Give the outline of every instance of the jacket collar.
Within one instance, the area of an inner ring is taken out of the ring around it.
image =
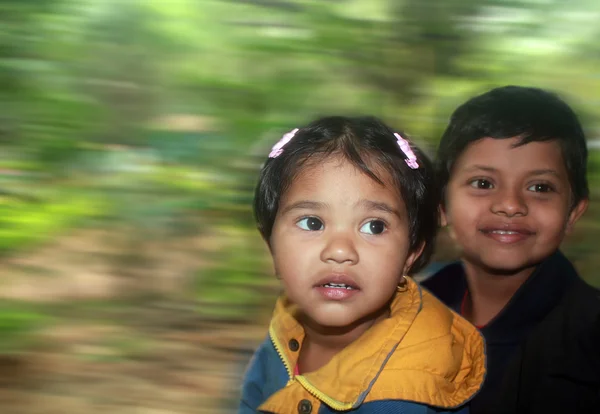
[[[298,310],[284,297],[278,300],[270,328],[270,336],[290,376],[287,387],[270,398],[260,409],[275,412],[286,405],[286,391],[296,393],[300,385],[311,394],[335,410],[347,410],[355,408],[375,395],[384,395],[379,388],[394,390],[394,396],[388,390],[386,398],[402,399],[435,406],[449,406],[462,404],[479,388],[484,376],[483,340],[472,326],[452,313],[428,293],[422,291],[418,284],[409,279],[407,291],[397,294],[391,304],[390,317],[373,326],[363,335],[336,355],[323,367],[316,371],[294,377],[292,373],[298,359],[299,350],[293,351],[288,344],[295,340],[301,344],[304,337],[304,331],[294,316]],[[374,392],[367,398],[387,363],[394,372],[381,378]],[[432,356],[431,350],[433,342],[438,342],[443,349],[443,357]],[[420,316],[425,294],[429,303],[424,316]],[[464,337],[453,339],[454,327]],[[441,366],[431,367],[432,360],[442,360]],[[481,357],[471,365],[471,357],[476,354]],[[459,349],[457,343],[462,340],[469,343]],[[471,327],[473,335],[466,333]],[[457,318],[460,327],[456,328]],[[464,340],[469,336],[472,341]],[[386,387],[380,387],[385,381]]]
[[[532,274],[517,291],[501,312],[485,326],[481,330],[485,337],[488,345],[517,342],[524,336],[558,304],[566,291],[580,278],[569,260],[558,250],[554,254],[538,265]],[[458,312],[465,292],[468,288],[463,266],[459,263],[452,263],[433,276],[437,280],[427,281],[423,284],[427,287],[431,286],[432,291],[443,301]]]

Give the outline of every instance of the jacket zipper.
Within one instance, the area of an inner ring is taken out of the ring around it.
[[[312,395],[332,408],[337,411],[344,411],[353,408],[354,403],[344,403],[336,400],[326,395],[311,384],[304,376],[300,375],[294,376],[291,366],[289,362],[282,351],[282,347],[277,338],[272,327],[269,330],[269,335],[276,351],[285,367],[288,374],[289,379],[286,386],[290,385],[293,381],[295,379]]]

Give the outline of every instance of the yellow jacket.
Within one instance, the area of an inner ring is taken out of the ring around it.
[[[270,346],[279,354],[279,358],[256,355],[253,365],[267,371],[277,358],[279,365],[283,364],[287,373],[279,385],[275,385],[277,375],[272,373],[263,375],[262,380],[271,390],[263,394],[264,400],[255,406],[261,411],[277,413],[299,413],[301,403],[315,414],[323,403],[336,412],[353,409],[380,401],[396,400],[400,403],[410,402],[445,409],[460,407],[469,401],[479,390],[485,377],[485,348],[483,338],[474,326],[449,309],[410,278],[407,290],[396,295],[391,304],[390,317],[376,324],[355,341],[336,355],[322,369],[302,375],[293,376],[293,368],[297,363],[299,347],[287,344],[303,344],[304,330],[294,317],[295,307],[282,296],[277,302],[269,330]],[[250,388],[260,388],[260,384],[251,384]],[[249,377],[261,378],[249,372]]]

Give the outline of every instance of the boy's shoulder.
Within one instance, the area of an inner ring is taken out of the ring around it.
[[[447,264],[440,268],[434,273],[421,282],[420,285],[425,288],[453,310],[457,310],[467,288],[466,280],[463,266],[460,261],[456,261]]]
[[[536,412],[596,412],[600,399],[598,388],[600,384],[600,291],[579,279],[568,290],[562,300],[542,322],[533,331],[522,346],[517,356],[509,366],[500,394],[499,412],[516,412],[527,407],[536,407]],[[551,400],[546,397],[553,394]]]
[[[591,330],[600,316],[600,290],[588,284],[581,279],[577,279],[568,290],[560,304],[557,308],[555,313],[549,315],[549,322],[554,322],[554,324],[561,327],[565,334],[572,334],[577,335],[579,332]]]

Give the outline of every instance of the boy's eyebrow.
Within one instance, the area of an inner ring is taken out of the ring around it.
[[[284,208],[281,213],[282,215],[292,210],[307,209],[318,210],[327,209],[327,204],[322,202],[307,200],[300,200],[289,205]]]
[[[494,173],[498,170],[493,167],[476,164],[465,169],[466,172],[470,172],[478,170],[481,170]],[[556,170],[550,169],[540,169],[536,170],[528,171],[528,175],[534,176],[537,175],[552,174],[550,175],[561,176]]]
[[[491,172],[495,172],[498,170],[494,168],[489,166],[488,166],[476,164],[477,165],[473,165],[465,169],[465,171],[469,172],[477,170],[481,170]]]
[[[401,218],[400,212],[384,202],[380,202],[366,199],[362,199],[356,203],[357,207],[362,207],[368,210],[374,210],[396,215],[397,217]]]
[[[549,174],[557,176],[561,176],[560,175],[556,170],[550,169],[542,169],[538,170],[534,170],[528,173],[531,175],[542,175]]]

